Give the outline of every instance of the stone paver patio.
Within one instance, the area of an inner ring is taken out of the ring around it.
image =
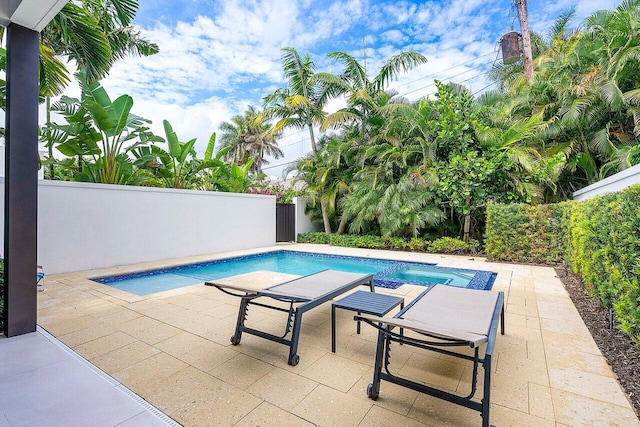
[[[300,364],[294,367],[287,365],[287,347],[244,334],[241,344],[233,347],[229,340],[235,326],[239,300],[202,284],[140,297],[92,281],[87,278],[265,251],[261,249],[68,274],[47,276],[46,291],[38,295],[38,324],[89,361],[183,425],[192,426],[258,425],[397,426],[478,426],[482,422],[478,413],[383,381],[378,401],[369,400],[364,389],[372,378],[376,334],[374,329],[363,324],[362,334],[356,335],[352,312],[337,310],[337,352],[331,353],[330,303],[305,314],[299,348]],[[552,268],[486,262],[483,258],[379,251],[299,244],[286,249],[437,263],[445,266],[490,270],[498,273],[493,289],[504,291],[506,304],[506,335],[497,338],[493,364],[491,423],[500,426],[640,426],[638,418]],[[393,361],[402,373],[452,391],[468,391],[469,366],[461,361],[396,345]],[[254,308],[248,321],[280,329],[284,319]],[[250,274],[245,280],[267,280],[275,284],[291,277],[280,273],[264,272]],[[405,285],[394,291],[378,290],[404,296],[407,303],[421,291],[421,287]]]

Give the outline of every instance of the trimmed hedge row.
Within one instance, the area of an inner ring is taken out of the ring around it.
[[[476,252],[479,245],[477,241],[473,241],[468,244],[459,239],[445,237],[438,239],[433,242],[417,238],[413,238],[409,240],[398,237],[384,237],[369,235],[364,236],[343,234],[328,234],[321,232],[299,233],[297,243],[330,244],[336,246],[378,249],[405,250],[403,251],[425,252],[455,254],[460,254]]]
[[[505,205],[490,204],[487,209],[487,224],[486,251],[490,257],[521,262],[556,264],[565,259],[572,271],[580,276],[592,296],[603,305],[614,309],[622,330],[631,336],[636,343],[640,344],[640,184],[618,193],[612,193],[580,202],[565,202],[553,205],[526,206],[521,204]]]
[[[487,219],[485,244],[486,254],[493,258],[517,262],[530,263],[540,263],[554,265],[562,263],[567,249],[569,219],[574,202],[562,202],[562,203],[546,205],[508,204],[507,205],[491,203],[487,205]]]

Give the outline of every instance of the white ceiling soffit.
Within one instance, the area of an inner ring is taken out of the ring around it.
[[[40,32],[59,12],[69,0],[0,0],[0,25],[7,26],[12,23]]]

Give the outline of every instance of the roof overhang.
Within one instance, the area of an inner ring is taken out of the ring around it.
[[[17,24],[23,27],[39,32],[53,19],[69,0],[2,0],[0,3],[0,25],[7,26],[12,23]]]

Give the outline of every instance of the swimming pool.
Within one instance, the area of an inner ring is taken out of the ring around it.
[[[329,269],[374,275],[374,282],[376,286],[395,289],[405,283],[427,285],[436,283],[478,289],[490,289],[496,276],[490,271],[438,267],[432,264],[321,254],[282,250],[259,254],[243,256],[122,275],[95,278],[91,280],[140,296],[196,284],[211,280],[262,270],[303,276]]]

